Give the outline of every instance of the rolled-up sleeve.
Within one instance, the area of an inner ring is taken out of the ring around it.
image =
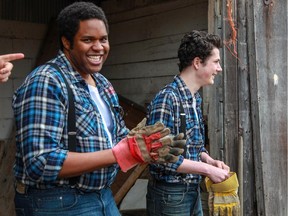
[[[61,138],[65,129],[64,127],[66,120],[66,106],[63,93],[61,86],[56,79],[42,73],[38,73],[37,75],[31,77],[29,82],[26,82],[18,91],[14,96],[13,103],[14,114],[17,128],[16,141],[17,148],[21,150],[15,155],[22,158],[22,164],[25,169],[26,174],[31,180],[36,182],[41,181],[54,181],[57,177],[67,156],[67,150],[63,150],[64,142]]]

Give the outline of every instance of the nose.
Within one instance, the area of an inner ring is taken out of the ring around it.
[[[218,73],[222,72],[222,68],[219,62],[217,70]]]
[[[95,41],[92,46],[92,49],[95,50],[102,50],[103,48],[103,47],[100,41]]]

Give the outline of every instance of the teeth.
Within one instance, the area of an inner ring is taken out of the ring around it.
[[[88,58],[92,59],[94,61],[99,61],[100,60],[100,56],[89,56]]]

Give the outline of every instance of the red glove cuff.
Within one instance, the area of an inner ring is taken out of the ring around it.
[[[123,138],[114,148],[113,146],[112,151],[116,160],[120,167],[123,172],[127,172],[128,170],[132,168],[139,163],[132,155],[129,149],[128,139],[127,138]]]

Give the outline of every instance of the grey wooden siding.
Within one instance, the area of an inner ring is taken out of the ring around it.
[[[143,106],[150,102],[155,93],[167,83],[171,81],[174,75],[178,74],[177,58],[177,52],[180,41],[184,33],[196,29],[207,30],[207,20],[208,2],[197,0],[159,1],[154,1],[154,4],[139,3],[131,5],[131,1],[113,1],[103,2],[102,7],[107,12],[110,25],[110,42],[111,48],[110,55],[102,71],[107,78],[112,82],[117,92],[123,96]]]
[[[229,40],[232,33],[228,18],[228,12],[232,10],[232,19],[238,32],[236,45],[237,59],[230,51],[232,44],[224,48],[222,53],[223,65],[222,82],[216,83],[212,91],[205,91],[207,108],[209,106],[209,138],[215,142],[211,147],[211,154],[219,158],[224,158],[233,170],[237,171],[240,183],[239,192],[243,215],[272,215],[287,216],[287,210],[287,1],[253,1],[247,0],[243,1],[229,0],[215,1],[211,0],[209,9],[209,30],[222,34],[224,40]],[[232,4],[231,10],[227,8],[228,2]]]
[[[39,0],[0,0],[0,19],[9,20],[28,22],[39,23],[49,23],[51,17],[56,17],[62,8],[63,8],[67,5],[73,2],[70,0]]]
[[[248,27],[254,26],[253,33],[252,30],[247,38],[255,43],[248,51],[250,60],[249,62],[251,77],[250,87],[251,89],[251,100],[253,132],[253,151],[255,160],[255,171],[257,206],[259,215],[287,215],[287,117],[287,1],[254,1],[250,4],[249,11],[254,19],[248,20]]]

